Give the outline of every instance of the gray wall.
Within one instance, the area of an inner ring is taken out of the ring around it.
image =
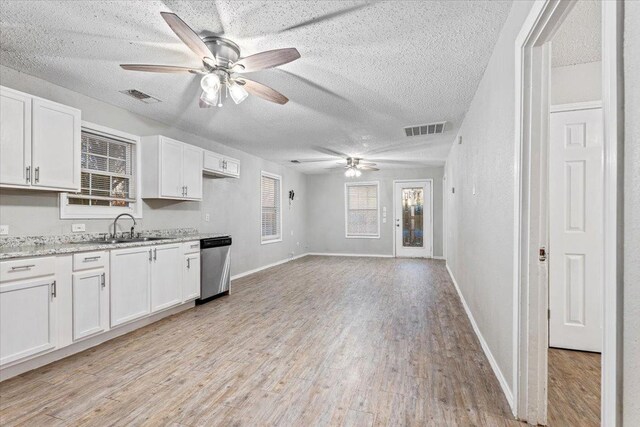
[[[305,234],[306,227],[304,201],[306,190],[306,176],[291,169],[226,146],[216,142],[138,115],[37,78],[0,66],[0,84],[22,91],[81,109],[84,120],[141,136],[160,134],[236,158],[241,161],[241,177],[237,179],[221,179],[205,178],[203,202],[181,202],[161,200],[144,200],[142,219],[138,221],[140,230],[149,229],[191,227],[207,232],[224,232],[232,234],[234,239],[233,250],[232,274],[243,272],[305,252],[306,243]],[[10,225],[10,235],[71,234],[71,223],[84,223],[88,232],[108,232],[109,220],[59,220],[58,193],[48,192],[1,189],[0,194],[0,223]],[[283,242],[266,245],[260,245],[260,170],[283,175]],[[297,197],[290,209],[286,203],[286,192],[290,189],[296,190]],[[210,213],[210,222],[203,221],[206,213]]]
[[[383,170],[376,172],[367,172],[358,178],[347,178],[340,172],[327,175],[309,175],[307,181],[307,211],[309,252],[338,253],[393,255],[394,228],[393,223],[393,180],[406,179],[433,179],[434,245],[433,243],[434,256],[442,256],[442,230],[442,189],[443,167],[427,167],[416,169],[405,169]],[[387,224],[380,223],[380,239],[363,239],[345,238],[345,213],[344,186],[345,182],[357,182],[360,181],[380,181],[380,208],[387,206]]]
[[[623,425],[628,426],[637,425],[640,418],[640,76],[640,9],[640,2],[629,1],[625,3],[624,71],[625,81],[625,143],[624,154],[625,158],[624,213],[624,287],[623,356]]]
[[[447,228],[446,255],[448,264],[501,372],[512,390],[514,370],[513,361],[514,350],[513,345],[513,308],[514,164],[514,148],[515,134],[513,113],[515,101],[515,40],[531,7],[531,1],[514,2],[489,63],[459,132],[463,137],[463,145],[453,144],[446,166],[447,188]],[[451,187],[455,187],[455,193],[451,193]]]

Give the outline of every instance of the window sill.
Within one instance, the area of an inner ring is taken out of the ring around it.
[[[277,238],[279,239],[275,239],[261,240],[261,244],[263,245],[268,244],[282,242],[282,238]]]
[[[380,235],[361,235],[363,236],[355,235],[346,235],[345,238],[350,239],[379,239],[380,237]]]

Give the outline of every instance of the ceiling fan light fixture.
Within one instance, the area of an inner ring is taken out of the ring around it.
[[[204,75],[200,82],[202,90],[211,96],[217,96],[218,91],[220,90],[221,84],[220,77],[215,74],[212,73]]]
[[[248,97],[248,93],[244,87],[233,81],[228,86],[230,96],[236,104],[240,104],[242,102]]]
[[[203,91],[200,97],[200,100],[207,104],[211,106],[215,106],[218,105],[218,95],[216,92],[215,94],[211,94],[205,91]]]

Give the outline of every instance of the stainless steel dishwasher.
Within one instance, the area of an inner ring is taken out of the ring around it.
[[[203,239],[200,241],[201,251],[201,294],[200,299],[196,300],[196,304],[203,304],[219,296],[226,295],[229,293],[230,285],[230,252],[232,241],[230,236]]]

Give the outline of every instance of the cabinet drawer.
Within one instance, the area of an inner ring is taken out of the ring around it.
[[[185,242],[183,245],[183,253],[186,254],[195,253],[200,252],[200,242],[198,241],[193,241],[191,242]]]
[[[91,252],[79,253],[73,255],[73,270],[76,271],[85,270],[95,268],[106,267],[108,260],[108,253],[105,251],[99,251],[95,252]]]
[[[55,257],[41,257],[37,258],[22,259],[0,262],[0,282],[19,280],[42,276],[53,274],[55,273]]]

